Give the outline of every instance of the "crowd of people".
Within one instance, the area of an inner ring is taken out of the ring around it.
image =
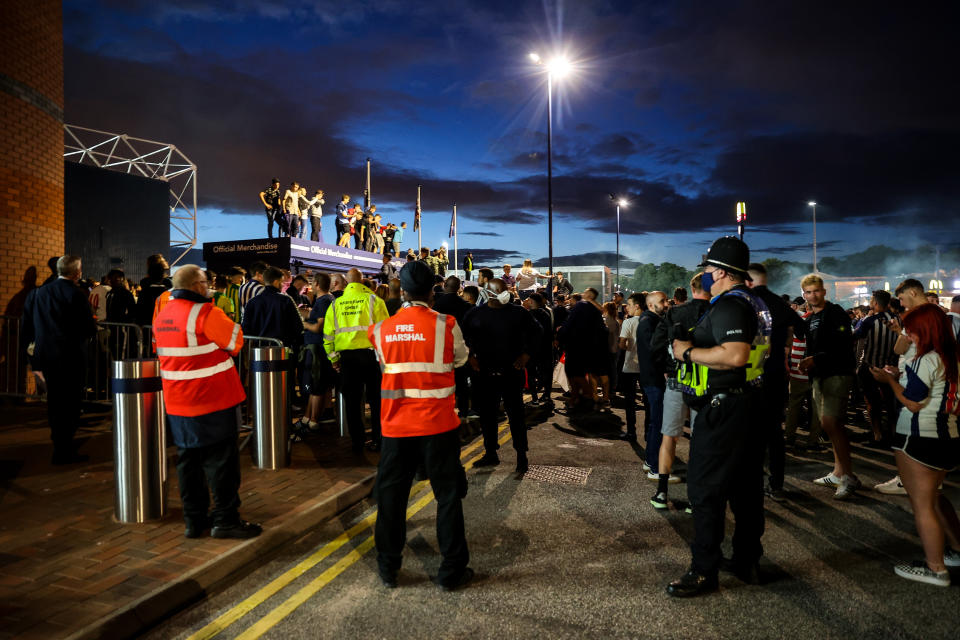
[[[305,238],[310,224],[310,241],[322,242],[322,207],[326,203],[323,189],[316,189],[312,197],[307,198],[308,190],[295,180],[284,191],[278,178],[273,178],[270,185],[259,192],[259,198],[263,206],[267,222],[268,237],[273,239],[276,224],[278,237]],[[351,196],[343,193],[336,207],[334,245],[349,247],[352,239],[354,248],[374,253],[399,255],[407,225],[405,221],[398,225],[391,222],[384,222],[373,203],[365,210],[359,202],[351,203]]]
[[[425,247],[398,271],[385,251],[383,268],[378,273],[296,273],[260,262],[215,273],[187,264],[169,278],[163,257],[152,256],[136,297],[118,269],[83,291],[79,257],[60,257],[54,281],[26,296],[23,339],[32,344],[35,368],[45,372],[60,352],[83,359],[64,345],[84,340],[100,320],[152,324],[174,440],[182,452],[179,467],[188,537],[200,536],[208,525],[219,537],[251,537],[261,530],[238,515],[239,466],[236,457],[237,407],[246,399],[233,360],[247,335],[279,339],[290,353],[290,402],[298,412],[292,433],[304,439],[334,419],[335,397],[341,397],[354,453],[381,452],[378,488],[384,521],[376,526],[380,578],[395,587],[402,546],[400,509],[417,468],[436,482],[444,569],[441,586],[454,589],[470,580],[461,506],[463,479],[453,433],[467,420],[479,420],[485,450],[475,467],[499,466],[498,419],[501,403],[508,419],[518,475],[529,470],[527,410],[559,411],[576,421],[624,407],[626,428],[618,437],[643,449],[643,470],[656,487],[649,502],[654,509],[679,508],[694,516],[691,569],[666,587],[671,596],[694,596],[716,588],[718,571],[727,567],[745,581],[757,580],[764,497],[783,503],[786,451],[832,449],[833,469],[812,483],[832,489],[836,500],[852,499],[862,487],[854,468],[847,422],[850,398],[862,398],[867,408],[871,446],[894,449],[899,475],[875,487],[877,492],[908,495],[926,558],[918,563],[896,565],[897,575],[930,584],[949,585],[947,566],[960,566],[960,520],[939,489],[946,474],[960,463],[957,331],[960,327],[960,295],[946,312],[915,279],[903,280],[894,293],[874,291],[869,308],[847,310],[827,300],[823,280],[813,273],[798,283],[803,295],[795,299],[768,290],[764,265],[750,262],[747,246],[732,236],[716,241],[688,288],[619,294],[605,304],[593,287],[578,292],[559,274],[541,274],[526,260],[516,276],[507,264],[498,278],[490,267],[473,268],[472,254],[463,264],[477,275],[475,286],[446,273],[447,262]],[[79,404],[75,381],[47,376],[55,464],[81,462],[71,443]],[[733,507],[736,524],[733,559],[720,556],[727,503]],[[685,478],[673,472],[679,440],[692,438]],[[670,501],[670,486],[686,480],[688,504]],[[208,515],[204,473],[215,501]],[[638,415],[638,399],[643,404],[642,441]],[[805,444],[797,441],[801,426],[808,435]]]

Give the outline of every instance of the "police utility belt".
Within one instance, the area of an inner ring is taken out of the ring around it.
[[[746,291],[739,289],[732,289],[716,297],[711,301],[711,305],[715,304],[722,296],[733,295],[744,300],[750,304],[756,314],[758,325],[758,331],[751,345],[749,357],[745,369],[745,380],[746,388],[719,389],[714,391],[709,389],[709,369],[706,365],[690,362],[681,362],[677,368],[676,377],[671,386],[690,396],[699,400],[693,403],[706,405],[708,397],[711,406],[719,406],[720,401],[728,397],[745,393],[751,388],[759,387],[762,382],[762,375],[765,362],[769,354],[772,325],[771,317],[768,309],[763,301]]]

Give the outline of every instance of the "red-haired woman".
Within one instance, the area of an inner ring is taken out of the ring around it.
[[[960,465],[960,432],[958,428],[958,410],[960,378],[958,371],[958,348],[949,318],[937,305],[922,304],[909,312],[903,319],[905,334],[916,346],[916,357],[906,362],[898,383],[890,371],[871,367],[871,372],[878,381],[888,383],[904,408],[899,414],[893,446],[902,482],[908,493],[926,560],[896,565],[895,572],[902,577],[939,586],[950,586],[950,576],[945,567],[960,567],[960,522],[953,507],[939,489],[948,471]],[[949,545],[945,548],[945,536]]]

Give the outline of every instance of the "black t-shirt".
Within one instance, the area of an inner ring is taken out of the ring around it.
[[[770,291],[766,286],[759,285],[752,288],[751,292],[756,295],[766,304],[771,316],[772,326],[769,354],[764,367],[765,382],[774,377],[781,380],[786,377],[785,358],[786,341],[788,330],[792,327],[794,336],[803,338],[806,334],[806,322],[779,296]]]
[[[693,330],[692,339],[694,346],[698,348],[708,348],[731,342],[741,342],[751,344],[756,336],[758,328],[756,313],[750,303],[735,294],[727,293],[716,299],[711,305],[710,309]],[[746,381],[746,367],[727,370],[709,369],[708,380],[708,392],[714,393],[726,390],[744,388]]]
[[[267,210],[272,212],[279,208],[279,204],[280,194],[279,188],[275,189],[272,186],[264,189],[264,198],[267,204],[272,206],[274,210]]]
[[[511,367],[522,352],[532,356],[536,354],[541,330],[531,314],[524,308],[516,305],[508,304],[496,309],[485,304],[470,310],[465,316],[462,328],[466,342],[484,370],[503,371]]]

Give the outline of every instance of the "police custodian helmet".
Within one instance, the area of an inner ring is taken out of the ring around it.
[[[710,265],[723,269],[734,271],[742,275],[747,280],[752,280],[747,272],[748,267],[750,263],[749,248],[743,241],[734,236],[725,236],[716,240],[711,246],[699,267]]]

